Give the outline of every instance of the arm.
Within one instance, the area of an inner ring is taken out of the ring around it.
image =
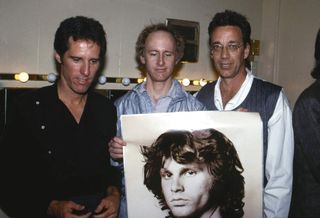
[[[283,92],[281,90],[274,113],[268,122],[268,146],[265,167],[265,172],[267,180],[267,183],[264,190],[264,217],[273,218],[281,218],[288,217],[288,214],[290,205],[292,189],[292,171],[294,147],[293,143],[293,139],[292,116],[288,101]]]

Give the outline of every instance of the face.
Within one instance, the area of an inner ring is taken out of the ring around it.
[[[165,162],[163,167],[160,172],[161,176],[161,180],[162,190],[167,204],[175,217],[187,217],[201,213],[201,212],[208,202],[210,194],[209,193],[213,183],[213,176],[209,172],[206,164],[202,163],[180,164],[171,158],[165,160]]]
[[[82,95],[86,94],[87,90],[91,85],[95,77],[100,65],[100,60],[99,56],[100,52],[100,47],[95,43],[89,40],[80,40],[74,41],[71,37],[69,40],[69,48],[62,57],[59,54],[55,53],[55,57],[57,62],[61,64],[60,77],[59,84],[62,89],[67,92],[78,95]]]
[[[177,57],[176,46],[175,41],[173,37],[170,33],[163,31],[157,31],[150,34],[147,38],[145,44],[144,55],[140,57],[141,62],[145,65],[147,72],[147,79],[156,82],[165,82],[169,80],[171,81],[172,76],[175,64],[177,63]]]
[[[240,28],[235,26],[223,26],[221,27],[217,27],[212,33],[210,39],[210,44],[211,48],[210,49],[211,57],[214,63],[215,67],[222,79],[235,78],[241,74],[245,75],[245,59],[249,56],[250,46],[243,44],[242,34]]]

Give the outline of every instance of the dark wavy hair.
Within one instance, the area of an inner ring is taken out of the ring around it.
[[[182,57],[183,57],[185,44],[184,45],[184,40],[181,35],[180,35],[170,27],[169,27],[162,23],[157,23],[159,24],[152,24],[144,28],[139,35],[137,40],[135,50],[136,50],[135,57],[136,60],[140,69],[141,69],[145,66],[141,63],[140,56],[144,56],[145,44],[148,37],[151,33],[159,31],[163,31],[168,33],[171,34],[175,41],[176,45],[176,51],[178,55],[177,55],[179,62]]]
[[[320,78],[320,29],[319,29],[316,37],[315,46],[314,56],[315,60],[315,66],[312,71],[311,74],[313,78],[318,79]]]
[[[212,33],[217,27],[226,26],[235,26],[240,28],[242,34],[242,38],[244,45],[250,45],[251,43],[251,37],[250,39],[251,33],[251,26],[246,17],[234,11],[228,10],[223,11],[225,12],[220,12],[215,14],[215,15],[212,19],[208,27],[208,29],[209,39],[210,39]],[[246,67],[250,69],[250,63],[248,59],[248,57],[245,61],[245,63]],[[211,45],[211,40],[209,40],[209,42]]]
[[[237,152],[232,142],[220,132],[214,129],[204,129],[191,132],[187,131],[168,131],[159,136],[151,146],[141,146],[141,153],[143,154],[145,162],[144,169],[144,184],[154,195],[158,200],[163,210],[169,210],[169,217],[174,217],[165,201],[164,195],[162,191],[160,171],[163,166],[166,159],[173,158],[178,164],[185,164],[198,162],[206,164],[214,180],[211,189],[208,205],[212,205],[212,208],[220,207],[220,211],[223,218],[238,218],[244,215],[243,208],[244,204],[243,200],[244,196],[244,177],[242,176],[243,168],[238,156]]]
[[[71,36],[75,41],[84,39],[85,40],[90,40],[98,44],[100,48],[100,52],[99,56],[102,62],[103,61],[106,53],[106,34],[101,23],[94,19],[82,16],[72,17],[68,18],[61,22],[55,34],[54,45],[55,51],[60,55],[61,59],[65,53],[69,48],[69,40]]]

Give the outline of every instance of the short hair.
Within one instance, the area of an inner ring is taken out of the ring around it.
[[[61,22],[55,34],[54,44],[54,48],[57,53],[62,57],[69,48],[69,40],[71,36],[75,41],[84,39],[85,40],[90,40],[96,43],[100,48],[100,52],[99,56],[102,62],[103,61],[106,53],[106,34],[101,23],[95,19],[82,16],[78,16],[72,17],[66,19]]]
[[[311,73],[312,77],[316,79],[320,79],[320,29],[319,29],[316,37],[315,46],[314,56],[315,60],[315,65]]]
[[[178,55],[178,60],[180,61],[183,56],[184,52],[184,46],[185,48],[184,40],[179,34],[170,27],[162,23],[157,23],[159,24],[152,24],[147,26],[143,29],[139,35],[137,40],[135,49],[136,51],[135,58],[138,64],[139,68],[141,68],[144,66],[141,62],[140,57],[144,55],[145,45],[147,39],[150,34],[155,32],[162,31],[166,32],[172,35],[176,45],[176,51]]]
[[[248,44],[250,45],[251,26],[246,17],[234,11],[228,10],[223,11],[225,12],[220,12],[215,14],[215,15],[212,19],[208,27],[208,31],[209,37],[210,37],[215,28],[223,26],[236,26],[240,28],[242,34],[243,42],[244,44]]]
[[[209,203],[213,206],[220,207],[220,211],[223,217],[234,218],[242,217],[244,213],[243,208],[244,204],[243,200],[244,196],[244,179],[242,175],[243,169],[236,150],[232,142],[227,137],[217,130],[210,128],[191,132],[187,131],[169,131],[161,134],[151,146],[141,146],[141,153],[143,154],[145,162],[144,169],[144,184],[154,195],[158,200],[163,210],[169,210],[169,216],[173,216],[165,201],[164,195],[162,190],[161,183],[160,169],[163,167],[165,160],[171,157],[179,164],[185,164],[198,162],[206,164],[210,173],[213,177],[213,182],[210,193]]]

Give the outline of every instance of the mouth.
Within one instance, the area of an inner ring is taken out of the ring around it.
[[[186,205],[188,201],[187,199],[179,198],[175,198],[177,199],[173,199],[170,201],[174,207],[182,207]]]
[[[222,69],[229,69],[231,65],[231,63],[220,63],[221,70]]]
[[[90,82],[90,79],[88,78],[77,78],[78,83],[81,85],[85,85]]]

